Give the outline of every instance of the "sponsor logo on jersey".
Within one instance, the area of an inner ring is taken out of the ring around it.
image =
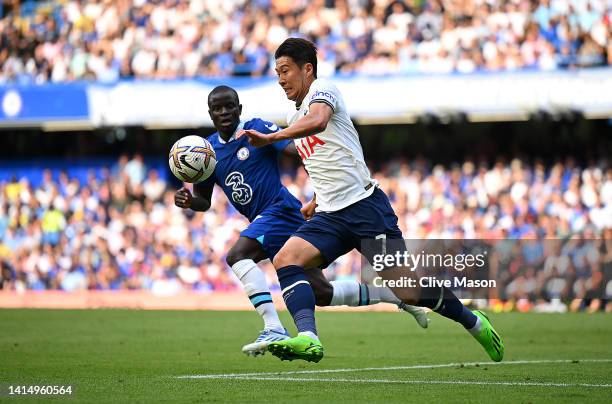
[[[318,99],[326,99],[330,101],[334,104],[336,103],[336,99],[334,95],[329,92],[325,91],[317,91],[312,95],[311,100]]]
[[[237,171],[234,171],[227,176],[225,180],[225,186],[231,186],[232,190],[232,200],[240,205],[244,205],[250,202],[252,198],[253,194],[252,188],[244,182],[243,174]]]
[[[237,153],[237,158],[242,161],[247,159],[249,157],[250,153],[247,147],[243,147],[239,149]]]
[[[302,160],[304,160],[308,158],[315,153],[316,149],[315,149],[317,145],[325,145],[325,142],[315,135],[312,135],[305,138],[301,138],[300,141],[301,146],[296,143],[296,148]]]

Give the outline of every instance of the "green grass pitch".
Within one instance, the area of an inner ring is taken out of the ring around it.
[[[260,328],[260,318],[253,312],[200,312],[109,310],[69,311],[57,310],[0,310],[0,383],[3,389],[0,402],[40,401],[41,397],[10,397],[6,395],[7,385],[74,385],[72,402],[157,402],[162,401],[199,402],[203,401],[263,403],[278,402],[569,402],[612,402],[612,316],[602,314],[492,314],[491,320],[506,342],[505,364],[492,364],[480,346],[457,324],[434,314],[429,329],[422,331],[406,313],[326,312],[317,314],[319,330],[327,355],[318,365],[299,361],[282,362],[268,354],[258,358],[245,357],[240,351],[242,345],[253,340]],[[287,313],[281,313],[285,325],[293,324]],[[246,373],[250,376],[209,376]],[[209,375],[199,379],[176,376]]]

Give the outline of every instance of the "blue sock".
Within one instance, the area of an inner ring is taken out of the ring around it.
[[[290,265],[279,269],[277,273],[283,296],[286,305],[296,325],[298,332],[311,332],[316,335],[316,328],[314,311],[315,309],[315,296],[302,267],[294,265]]]
[[[421,293],[422,297],[417,304],[417,306],[427,307],[443,316],[460,323],[467,329],[471,329],[476,325],[477,317],[468,309],[463,305],[449,288],[431,287],[429,288],[422,288]]]

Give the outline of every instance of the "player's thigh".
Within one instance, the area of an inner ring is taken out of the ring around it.
[[[347,222],[333,213],[317,213],[314,217],[305,223],[293,234],[292,239],[301,239],[302,241],[293,240],[291,244],[283,246],[283,261],[292,261],[301,263],[294,265],[301,265],[307,268],[321,267],[325,267],[341,256],[352,250],[354,247],[347,236]],[[295,255],[299,255],[301,259],[297,260]],[[304,252],[299,250],[304,248]]]
[[[269,258],[273,262],[275,257],[285,244],[291,237],[305,222],[299,212],[293,211],[289,211],[281,217],[277,215],[274,216],[276,220],[268,228],[262,240],[262,244]]]
[[[402,233],[398,225],[398,219],[385,193],[377,188],[371,196],[355,204],[348,213],[352,216],[355,224],[351,229],[356,248],[362,253],[370,263],[372,263],[373,255],[383,253],[390,253],[394,254],[397,251],[403,252],[405,245],[402,238]]]
[[[227,254],[226,260],[229,266],[233,266],[237,262],[246,259],[252,259],[255,263],[267,258],[267,255],[261,243],[255,239],[245,236],[240,236],[236,243],[232,247]]]
[[[330,306],[333,296],[333,286],[325,276],[321,268],[309,268],[305,270],[306,275],[315,295],[315,301],[317,306]]]
[[[394,211],[386,194],[377,187],[372,195],[356,203],[353,210],[349,213],[354,217],[354,225],[351,227],[359,238],[375,238],[383,233],[387,239],[399,239],[403,237],[398,225],[398,218]]]
[[[241,233],[241,238],[245,237],[251,240],[248,246],[252,246],[252,252],[257,252],[256,257],[258,261],[269,258],[271,261],[291,236],[304,222],[298,210],[294,211],[290,210],[282,214],[278,212],[264,212],[245,229]],[[253,244],[254,241],[257,245]]]
[[[289,238],[274,258],[273,263],[277,270],[290,265],[296,265],[305,268],[313,268],[323,266],[324,258],[318,248],[305,239],[294,236]]]

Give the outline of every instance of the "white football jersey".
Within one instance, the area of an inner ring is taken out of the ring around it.
[[[327,80],[316,79],[312,84],[308,93],[299,109],[290,113],[287,124],[291,125],[309,113],[310,105],[316,102],[322,102],[330,106],[333,110],[333,114],[326,128],[323,132],[302,138],[294,139],[294,142],[314,187],[318,206],[316,210],[323,212],[333,212],[344,208],[372,194],[377,184],[371,177],[370,172],[364,161],[363,153],[357,132],[351,121],[342,96],[336,86]]]

